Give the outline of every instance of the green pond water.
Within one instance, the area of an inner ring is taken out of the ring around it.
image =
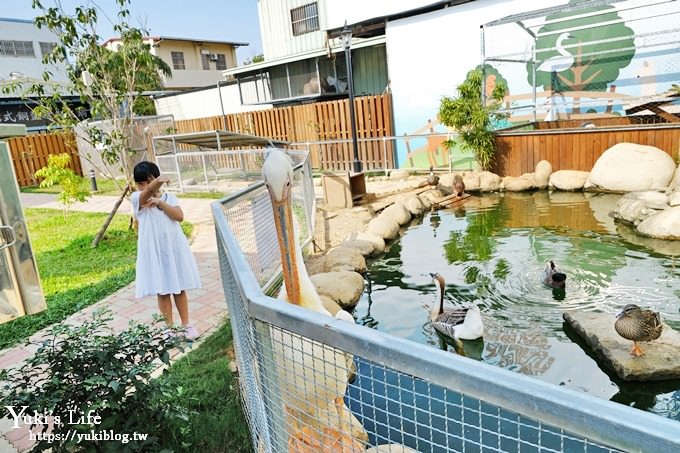
[[[360,324],[455,353],[453,346],[443,342],[429,324],[429,312],[436,302],[436,289],[428,273],[438,272],[446,278],[445,305],[449,307],[479,304],[485,323],[485,334],[482,340],[464,342],[464,353],[471,358],[674,419],[680,421],[680,380],[648,383],[624,382],[598,363],[585,343],[562,321],[564,310],[581,310],[611,313],[613,323],[618,312],[629,302],[661,312],[662,320],[680,331],[680,258],[680,242],[646,239],[638,236],[628,227],[616,223],[607,215],[615,208],[619,195],[535,192],[530,194],[493,194],[470,198],[462,208],[434,211],[409,226],[401,238],[393,242],[387,252],[369,265],[368,276],[369,284],[354,313]],[[568,276],[566,290],[562,293],[542,285],[540,278],[546,262],[552,259]]]

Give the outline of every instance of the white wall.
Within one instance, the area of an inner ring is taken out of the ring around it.
[[[258,11],[264,56],[267,61],[322,49],[325,44],[326,15],[325,4],[324,0],[318,0],[317,5],[319,25],[319,30],[294,36],[292,31],[291,10],[298,7],[312,3],[312,0],[258,0]]]
[[[329,29],[342,27],[345,21],[349,24],[353,24],[365,20],[410,10],[430,5],[437,2],[433,0],[390,0],[386,1],[348,0],[326,0],[327,23]]]
[[[155,100],[156,109],[158,115],[164,115],[169,114],[173,115],[175,120],[182,120],[214,116],[222,115],[222,109],[220,105],[220,96],[215,86],[215,88],[163,97]],[[273,107],[269,104],[261,105],[249,105],[241,106],[238,86],[237,84],[220,87],[223,105],[225,114],[268,109]]]

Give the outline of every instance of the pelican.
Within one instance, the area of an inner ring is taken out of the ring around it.
[[[466,340],[474,340],[483,336],[484,328],[479,307],[473,304],[470,308],[461,308],[444,310],[444,298],[445,280],[439,273],[430,273],[438,292],[439,298],[439,304],[433,308],[430,318],[433,328],[441,334],[455,340],[461,339]]]
[[[554,56],[547,59],[536,69],[538,71],[554,73],[561,72],[569,68],[574,64],[575,60],[574,56],[571,54],[564,48],[563,43],[566,39],[575,38],[570,33],[566,32],[559,35],[556,42],[556,49],[560,56]]]
[[[342,416],[336,408],[336,400],[345,396],[349,371],[347,353],[323,344],[273,327],[271,333],[280,379],[279,383],[286,412],[295,418],[291,425],[301,424],[323,431],[327,429],[337,432]],[[333,317],[325,308],[305,268],[301,249],[295,233],[291,203],[291,197],[294,174],[289,158],[282,150],[272,149],[263,164],[262,173],[271,200],[281,257],[284,285],[278,299]],[[340,310],[334,318],[354,322],[354,318],[344,310]],[[361,427],[354,436],[364,440],[365,431]],[[297,435],[293,430],[291,439]],[[360,424],[357,420],[353,425]]]
[[[547,263],[542,275],[542,282],[545,284],[554,288],[565,288],[566,278],[567,278],[566,274],[559,271],[554,262],[552,260]]]

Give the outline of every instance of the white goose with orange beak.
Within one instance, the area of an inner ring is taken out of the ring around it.
[[[328,427],[337,431],[341,423],[342,414],[337,414],[336,399],[345,395],[348,378],[347,356],[344,352],[318,342],[277,329],[272,329],[271,333],[276,359],[283,399],[286,411],[295,418],[294,425],[300,423],[323,429]],[[284,287],[277,298],[332,317],[331,313],[325,309],[317,292],[306,270],[301,249],[298,243],[293,221],[291,198],[294,176],[290,160],[282,150],[272,149],[263,164],[262,175],[271,199],[282,262]],[[334,318],[355,322],[353,316],[341,309]]]

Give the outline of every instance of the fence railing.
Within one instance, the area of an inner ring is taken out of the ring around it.
[[[402,444],[420,452],[481,451],[507,452],[534,451],[547,452],[680,451],[680,423],[652,414],[547,383],[523,375],[340,320],[268,297],[262,290],[279,276],[280,260],[271,204],[261,181],[240,192],[213,204],[221,274],[233,331],[244,408],[256,452],[322,451],[320,442],[333,442],[339,432],[350,432],[353,439],[367,439],[367,445]],[[308,158],[297,165],[293,211],[298,212],[299,236],[309,238],[313,227],[309,210],[314,204],[299,197],[309,197],[310,167]],[[346,388],[334,419],[317,407],[329,389]],[[352,357],[358,371],[351,385],[333,371],[347,366],[346,359]],[[324,417],[324,429],[320,428],[319,419]]]
[[[73,133],[39,133],[20,137],[14,137],[7,140],[10,148],[17,182],[20,187],[35,185],[39,182],[33,175],[36,171],[46,166],[49,155],[65,153],[71,155],[70,168],[77,174],[82,175],[81,163]]]

